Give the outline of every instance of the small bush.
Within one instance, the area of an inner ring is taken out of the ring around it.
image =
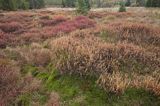
[[[120,5],[119,12],[126,12],[126,8],[123,2],[121,2]]]
[[[36,66],[44,66],[49,64],[51,60],[51,58],[50,51],[47,49],[42,48],[38,46],[35,44],[31,45],[31,48],[27,49],[29,48],[25,48],[21,50],[20,49],[21,56],[24,57],[28,64]]]
[[[53,26],[58,24],[62,22],[65,22],[67,19],[65,17],[61,16],[56,16],[52,19],[45,19],[40,21],[41,25],[44,26]]]
[[[83,14],[87,14],[91,7],[90,8],[89,0],[78,0],[77,11],[78,13]]]
[[[9,61],[6,59],[4,59],[0,58],[0,87],[1,85],[0,92],[0,105],[6,105],[10,102],[16,98],[13,97],[17,96],[17,95],[19,92],[18,88],[19,84],[19,78],[20,80],[19,75],[20,77],[19,69],[16,68],[11,66]]]
[[[11,33],[16,31],[20,29],[22,28],[20,27],[22,27],[20,23],[16,22],[12,22],[10,23],[6,23],[0,24],[0,29],[5,32],[7,33]]]
[[[111,23],[107,25],[107,28],[106,28],[108,32],[112,33],[112,35],[115,35],[115,40],[120,41],[125,41],[133,43],[140,45],[147,45],[145,44],[149,45],[151,44],[156,46],[160,45],[160,33],[159,28],[150,26],[151,25],[136,23],[130,23],[126,22],[128,23],[120,22],[114,22],[116,23]]]
[[[116,45],[111,44],[107,43],[101,43],[104,41],[98,41],[100,40],[90,35],[87,35],[81,32],[80,34],[80,31],[78,35],[77,32],[74,36],[74,34],[68,37],[62,37],[58,39],[53,41],[52,44],[53,52],[54,52],[52,56],[54,55],[57,68],[63,73],[64,72],[65,73],[69,71],[69,73],[79,73],[80,75],[87,74],[94,74],[98,75],[105,72],[111,73],[115,70],[120,70],[120,65],[122,64],[124,68],[124,64],[121,63],[126,63],[129,68],[129,64],[133,67],[135,60],[138,64],[142,64],[149,68],[151,70],[153,70],[158,69],[159,65],[157,66],[160,62],[154,55],[151,55],[143,49],[137,46],[131,44],[123,43],[119,43]],[[127,60],[131,60],[128,65]],[[133,69],[133,71],[138,70],[138,67],[137,69]],[[139,70],[142,73],[146,73],[141,71],[143,70]]]

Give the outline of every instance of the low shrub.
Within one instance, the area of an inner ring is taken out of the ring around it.
[[[0,105],[7,105],[10,100],[10,103],[12,99],[13,100],[16,95],[17,97],[18,91],[19,93],[18,87],[20,72],[19,74],[19,69],[16,68],[11,66],[9,60],[0,58],[0,87],[1,85],[0,92]]]
[[[9,35],[10,34],[4,33],[4,32],[0,30],[0,48],[5,48],[10,40]]]
[[[112,35],[114,35],[116,40],[121,41],[126,41],[137,44],[141,45],[145,44],[154,45],[158,45],[156,46],[160,45],[160,30],[159,28],[147,25],[138,23],[129,23],[115,22],[117,23],[112,23],[108,24],[106,28],[108,32],[112,33]]]
[[[62,22],[65,22],[67,19],[65,17],[61,16],[56,16],[52,19],[44,19],[40,21],[40,24],[43,26],[54,26]]]
[[[32,44],[30,48],[26,48],[19,50],[22,57],[24,57],[24,58],[27,62],[28,64],[36,66],[45,66],[49,64],[51,60],[51,58],[50,51],[47,49],[45,49],[39,46],[36,45],[38,44]]]
[[[131,64],[132,65],[134,65],[134,61],[135,63],[144,65],[149,68],[151,73],[151,70],[158,69],[160,66],[158,65],[160,62],[155,56],[145,51],[145,49],[139,47],[131,44],[125,43],[120,43],[116,45],[107,43],[105,43],[97,38],[91,35],[87,35],[83,32],[79,32],[79,34],[77,33],[66,37],[62,37],[58,39],[53,41],[51,45],[53,52],[52,56],[54,56],[57,68],[63,73],[79,73],[80,75],[87,74],[93,74],[91,73],[98,75],[101,73],[107,72],[111,73],[115,70],[119,70],[120,68],[120,64],[126,63],[127,65]],[[130,60],[129,64],[127,62]],[[133,70],[138,70],[137,68]],[[142,72],[141,70],[138,71]]]
[[[4,23],[0,24],[0,29],[5,32],[8,33],[14,32],[20,29],[22,28],[20,27],[22,27],[20,23],[16,22],[12,22],[10,23]]]
[[[160,84],[158,80],[159,80],[159,79],[150,75],[140,75],[134,74],[132,73],[131,75],[127,74],[125,74],[118,72],[116,72],[112,74],[102,74],[99,78],[97,82],[101,86],[108,91],[113,92],[119,94],[123,93],[128,89],[130,88],[143,89],[147,91],[149,91],[157,95],[160,95]]]
[[[125,3],[122,2],[120,3],[119,12],[126,12],[126,10]]]
[[[79,16],[75,18],[75,19],[64,22],[54,27],[56,28],[53,29],[53,33],[54,31],[57,35],[58,32],[62,32],[67,33],[71,32],[77,29],[83,29],[90,28],[95,26],[95,22],[92,20],[84,16]]]
[[[135,15],[133,13],[129,12],[90,12],[88,15],[88,17],[92,19],[95,18],[103,18],[109,16],[114,16],[118,18],[129,17]]]
[[[16,66],[13,63],[12,65],[13,61],[11,61],[4,57],[2,59],[0,56],[0,87],[1,85],[0,90],[0,105],[3,106],[9,105],[13,103],[14,103],[14,102],[18,97],[20,95],[26,92],[30,93],[34,91],[38,90],[40,83],[40,81],[36,80],[32,77],[30,76],[24,76],[26,77],[22,78],[20,72],[20,68]]]

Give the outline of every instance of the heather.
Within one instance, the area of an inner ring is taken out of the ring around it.
[[[100,106],[129,106],[159,106],[160,87],[160,27],[159,29],[160,21],[154,15],[157,10],[144,10],[140,14],[138,9],[133,11],[131,7],[127,12],[95,11],[88,12],[88,14],[77,14],[73,11],[60,11],[36,10],[26,11],[4,12],[0,12],[0,95],[0,106],[7,106],[18,105],[23,106]]]

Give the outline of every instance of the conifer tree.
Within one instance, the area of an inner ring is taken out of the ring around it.
[[[2,5],[1,3],[2,8],[1,6],[1,8],[4,10],[17,10],[17,7],[16,0],[1,0]]]
[[[77,11],[79,13],[83,14],[87,14],[91,7],[90,6],[89,0],[78,0]]]

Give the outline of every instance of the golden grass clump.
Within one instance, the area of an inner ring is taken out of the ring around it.
[[[84,32],[78,31],[78,33],[73,33],[69,36],[59,38],[51,42],[51,46],[53,54],[52,55],[53,60],[60,71],[66,73],[78,73],[82,75],[87,73],[90,74],[94,74],[98,75],[102,73],[107,72],[111,73],[115,70],[119,70],[120,66],[120,64],[126,63],[127,65],[131,64],[130,66],[132,67],[132,63],[136,62],[138,64],[146,65],[148,68],[153,70],[155,69],[159,69],[160,65],[159,67],[160,62],[156,57],[149,53],[145,51],[145,49],[139,47],[131,44],[125,43],[120,43],[116,45],[115,44],[105,43],[98,38],[94,36],[88,34]]]
[[[157,80],[159,79],[150,75],[140,75],[133,73],[131,75],[118,72],[115,72],[111,74],[102,74],[99,78],[97,82],[99,85],[105,89],[118,94],[124,93],[126,89],[127,90],[129,88],[144,89],[144,90],[152,92],[156,94],[156,95],[160,95],[160,82]],[[159,74],[158,72],[157,74]]]
[[[124,93],[127,88],[129,87],[131,80],[129,79],[127,74],[123,74],[119,72],[115,72],[111,74],[105,73],[107,74],[102,74],[97,81],[97,83],[107,91],[109,90],[111,92],[119,94]]]
[[[107,25],[106,29],[111,33],[115,36],[116,40],[125,41],[131,42],[137,44],[146,44],[160,46],[160,29],[156,27],[154,27],[150,25],[137,23],[121,22],[114,22],[116,23],[111,23]]]
[[[27,61],[28,64],[31,64],[37,66],[44,66],[50,63],[51,59],[51,55],[50,50],[46,49],[42,47],[41,46],[41,45],[34,43],[33,43],[30,48],[26,48],[18,49],[18,50],[23,58]]]
[[[14,99],[15,95],[16,97],[18,92],[19,92],[18,88],[19,78],[20,80],[19,75],[20,77],[19,69],[16,67],[9,65],[12,63],[8,62],[10,61],[4,58],[0,58],[0,87],[1,85],[0,90],[0,105],[2,106],[7,105],[8,102]]]
[[[111,15],[116,17],[119,18],[126,17],[133,16],[133,13],[127,12],[90,12],[88,15],[89,18],[102,18],[107,16],[111,16]]]
[[[50,98],[47,103],[46,106],[60,106],[60,98],[58,94],[54,92],[52,92],[50,96]]]
[[[24,77],[21,76],[20,69],[14,62],[10,60],[5,57],[0,57],[0,87],[1,85],[0,90],[0,106],[4,106],[9,105],[9,104],[14,102],[17,98],[20,95],[27,92],[28,93],[34,92],[34,91],[38,90],[40,83],[40,81],[36,80],[31,76],[28,76],[28,75]]]

